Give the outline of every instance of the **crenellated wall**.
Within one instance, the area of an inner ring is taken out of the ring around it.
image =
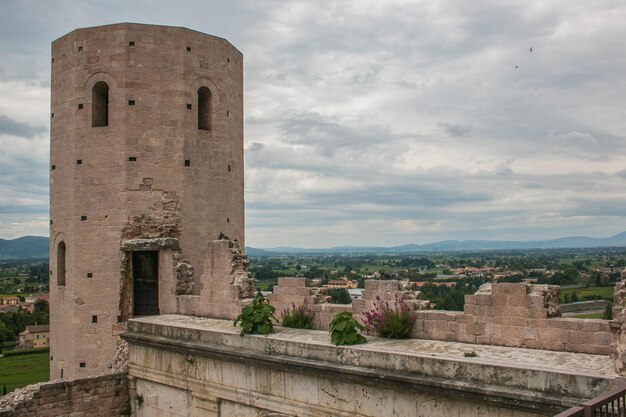
[[[352,311],[359,320],[363,320],[363,311],[372,309],[377,297],[392,302],[400,295],[415,311],[416,320],[411,334],[412,338],[461,342],[469,343],[609,355],[612,351],[613,336],[609,321],[603,320],[563,318],[559,317],[558,290],[556,286],[503,283],[485,286],[475,294],[465,296],[464,312],[433,310],[429,301],[421,299],[421,293],[410,286],[407,282],[391,280],[387,281],[373,280],[366,281],[363,297],[348,305],[335,305],[326,303],[326,298],[320,295],[320,288],[308,287],[305,278],[279,278],[278,285],[274,287],[274,294],[268,298],[280,311],[293,305],[307,304],[315,313],[314,328],[327,330],[334,315],[341,311]]]

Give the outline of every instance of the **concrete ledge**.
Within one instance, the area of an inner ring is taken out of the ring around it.
[[[607,356],[476,345],[449,342],[416,340],[392,340],[368,337],[369,344],[347,347],[337,347],[330,344],[327,332],[278,328],[276,333],[268,336],[240,336],[230,321],[171,315],[132,319],[122,337],[129,342],[131,351],[133,346],[150,347],[189,355],[213,358],[264,367],[340,379],[371,386],[383,386],[397,390],[416,390],[447,396],[543,412],[556,412],[594,397],[610,388],[618,377],[613,370],[612,360]],[[465,358],[463,353],[473,351],[479,356],[473,358]]]

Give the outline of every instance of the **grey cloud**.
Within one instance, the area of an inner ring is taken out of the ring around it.
[[[18,122],[9,117],[5,115],[0,115],[0,134],[7,134],[27,138],[31,138],[35,136],[46,132],[47,128],[42,125],[33,125],[31,124]]]
[[[592,4],[578,0],[538,7],[539,2],[469,2],[458,0],[418,3],[378,3],[357,9],[354,2],[336,0],[321,8],[314,2],[249,1],[218,3],[190,0],[175,9],[165,2],[111,0],[107,2],[37,1],[28,7],[18,0],[0,1],[0,80],[21,80],[47,86],[49,74],[49,41],[75,28],[119,21],[134,21],[181,25],[227,38],[245,55],[247,224],[252,231],[265,227],[283,229],[356,224],[352,243],[380,237],[378,244],[444,238],[515,237],[535,238],[602,231],[626,225],[626,216],[618,214],[624,200],[617,191],[626,177],[622,164],[626,148],[622,115],[626,60],[626,43],[615,41],[626,36],[624,25],[614,20],[626,7],[611,0]],[[0,158],[0,195],[15,196],[0,210],[40,210],[47,196],[47,163],[31,158],[27,150]],[[41,127],[10,120],[0,117],[0,132],[40,140]],[[395,220],[420,222],[424,234],[388,228]],[[310,245],[326,246],[327,241],[343,237],[310,231]],[[252,244],[271,237],[252,233],[246,239]],[[547,175],[536,160],[551,168]],[[41,113],[47,113],[48,102],[41,104]],[[600,176],[589,170],[615,173]]]
[[[468,135],[471,131],[470,127],[456,123],[446,122],[441,121],[438,125],[441,128],[451,135],[456,137]]]
[[[353,127],[348,123],[330,119],[312,112],[306,114],[298,115],[293,118],[282,120],[280,126],[284,138],[299,144],[305,144],[317,149],[324,155],[329,156],[341,148],[361,149],[378,143],[385,142],[397,137],[389,128],[381,125],[373,125],[366,123],[358,127]]]

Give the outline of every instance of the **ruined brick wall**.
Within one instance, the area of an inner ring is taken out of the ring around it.
[[[199,281],[202,285],[202,289],[199,295],[180,295],[170,298],[176,303],[171,308],[171,313],[227,319],[233,319],[241,312],[241,308],[250,302],[255,295],[255,287],[254,280],[248,271],[249,261],[246,255],[242,253],[240,246],[229,239],[210,241],[208,253],[204,260],[203,273]]]
[[[43,383],[23,388],[0,399],[0,417],[63,417],[67,416],[76,417],[116,417],[121,415],[120,410],[129,405],[128,385],[127,372],[119,373],[81,379]]]
[[[555,317],[558,313],[558,293],[554,294],[554,288],[521,284],[503,284],[491,284],[491,290],[465,296],[464,312],[432,311],[418,311],[412,337],[419,338],[540,349],[610,355],[612,338],[609,321]]]
[[[621,273],[621,277],[620,281],[616,283],[614,294],[614,304],[612,312],[613,316],[612,330],[614,335],[614,339],[612,349],[612,354],[614,358],[617,371],[622,375],[626,375],[626,268]]]
[[[276,316],[280,320],[284,312],[298,306],[305,305],[314,312],[312,328],[316,329],[328,329],[333,318],[337,314],[343,311],[352,311],[352,304],[331,304],[326,288],[315,287],[309,285],[309,281],[305,278],[299,277],[278,277],[278,284],[274,286],[273,293],[268,296],[268,300],[276,309]]]
[[[475,294],[465,296],[464,312],[435,310],[428,300],[421,300],[421,294],[405,282],[393,280],[385,281],[367,280],[362,299],[356,300],[350,305],[337,305],[322,303],[326,300],[313,297],[313,288],[307,287],[305,278],[284,278],[279,280],[273,295],[269,297],[271,303],[279,309],[314,301],[313,309],[316,315],[314,322],[314,329],[327,330],[334,315],[341,311],[352,311],[357,319],[362,320],[364,311],[372,309],[377,297],[392,303],[399,295],[415,310],[416,320],[411,334],[412,338],[460,342],[609,355],[614,350],[611,346],[613,339],[609,320],[600,320],[564,318],[559,317],[558,287],[545,285],[511,284],[507,283],[487,285]]]

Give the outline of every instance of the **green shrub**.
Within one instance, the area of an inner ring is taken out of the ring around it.
[[[287,309],[283,311],[282,320],[282,326],[286,327],[304,329],[310,329],[312,325],[312,321],[314,316],[314,312],[305,305],[295,306],[297,305],[293,304],[291,309]]]
[[[347,289],[343,288],[335,288],[329,290],[328,293],[331,297],[331,303],[336,304],[351,304],[352,300]]]
[[[359,333],[365,328],[352,317],[352,313],[347,311],[336,314],[330,325],[331,342],[337,346],[344,345],[350,345],[366,343],[366,339]]]
[[[49,352],[49,348],[45,347],[47,348],[28,348],[24,349],[6,350],[5,349],[3,353],[5,357],[14,356],[25,355],[38,354],[42,353]]]
[[[258,296],[253,299],[252,303],[242,308],[241,312],[234,321],[233,325],[236,326],[240,323],[241,329],[240,335],[249,334],[268,334],[273,331],[273,325],[272,320],[278,321],[274,315],[275,309],[272,305],[270,305],[268,300],[262,296]]]

